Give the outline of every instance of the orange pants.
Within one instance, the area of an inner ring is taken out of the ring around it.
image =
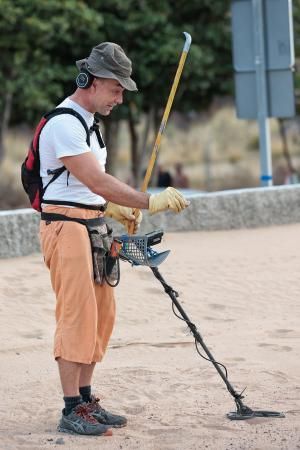
[[[48,224],[41,220],[40,229],[40,240],[45,262],[50,271],[52,287],[56,295],[56,327],[54,347],[54,356],[69,361],[87,364],[100,361],[105,353],[112,331],[115,319],[115,302],[113,288],[107,284],[99,285],[94,283],[91,249],[89,237],[85,226],[75,222],[54,221]],[[47,206],[42,211],[62,214],[67,216],[88,219],[104,216],[101,212],[97,211],[57,206]]]

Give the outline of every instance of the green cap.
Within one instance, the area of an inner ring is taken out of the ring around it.
[[[76,61],[77,68],[80,70],[84,68],[89,72],[96,77],[114,79],[118,81],[126,89],[130,91],[136,91],[138,90],[135,82],[130,77],[132,70],[132,64],[130,59],[126,55],[123,49],[117,44],[109,42],[104,42],[93,48],[90,54],[87,58]]]

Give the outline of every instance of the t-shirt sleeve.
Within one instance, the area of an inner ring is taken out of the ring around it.
[[[65,114],[53,118],[52,120],[51,129],[52,141],[55,151],[56,157],[61,158],[67,156],[74,156],[82,154],[91,151],[86,141],[87,136],[86,131],[84,127],[80,121],[76,117],[69,115]]]

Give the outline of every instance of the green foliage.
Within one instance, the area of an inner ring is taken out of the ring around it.
[[[39,115],[57,103],[58,98],[63,97],[76,72],[75,60],[82,56],[87,54],[96,41],[103,38],[99,30],[103,22],[101,14],[90,8],[83,2],[79,0],[29,0],[13,0],[0,0],[0,50],[1,54],[0,69],[0,108],[4,106],[1,102],[4,98],[3,94],[8,91],[13,94],[13,120],[22,121],[33,121]]]
[[[193,41],[175,101],[174,108],[181,110],[201,110],[211,101],[214,96],[226,94],[231,91],[231,81],[232,75],[231,56],[230,19],[228,13],[228,4],[224,1],[202,2],[195,0],[189,2],[174,0],[165,1],[151,0],[146,1],[138,0],[116,0],[107,3],[101,10],[104,20],[103,29],[108,40],[120,42],[132,59],[134,64],[134,75],[140,91],[137,97],[135,93],[129,95],[130,100],[136,103],[137,109],[146,111],[153,107],[160,109],[165,105],[175,74],[184,41],[183,31],[189,32],[192,36]]]
[[[177,104],[180,102],[185,110],[200,110],[205,108],[211,101],[216,96],[228,95],[232,90],[232,70],[231,47],[231,27],[229,11],[229,2],[222,0],[216,0],[212,2],[208,0],[185,2],[183,1],[171,0],[172,12],[172,21],[177,28],[181,27],[183,31],[187,31],[192,35],[193,41],[190,52],[189,59],[184,71],[181,95],[177,97]]]
[[[184,40],[183,31],[190,32],[193,40],[177,93],[173,109],[187,111],[204,109],[215,96],[232,94],[231,28],[229,9],[229,2],[222,0],[188,0],[44,0],[0,0],[0,107],[3,107],[4,92],[13,92],[13,120],[33,121],[40,113],[50,108],[73,90],[76,71],[75,60],[89,54],[91,47],[104,40],[120,43],[133,61],[134,76],[139,88],[139,95],[127,93],[128,100],[134,103],[138,117],[140,111],[148,111],[151,107],[158,111],[165,105],[176,70]],[[300,52],[300,30],[299,26],[300,6],[299,2],[294,1],[294,19],[296,55]],[[128,106],[124,105],[113,117],[127,117]],[[296,73],[296,87],[300,87],[299,75]]]
[[[134,75],[140,90],[139,94],[128,94],[128,100],[134,102],[137,113],[142,110],[146,111],[153,107],[159,109],[164,106],[174,77],[184,40],[183,31],[187,31],[192,35],[193,41],[174,106],[181,110],[201,109],[207,105],[215,95],[228,93],[230,89],[231,67],[229,21],[226,2],[220,1],[211,2],[194,0],[188,2],[176,0],[111,0],[107,2],[96,0],[83,1],[77,0],[13,0],[0,0],[0,49],[1,53],[0,72],[1,93],[8,91],[13,92],[13,121],[18,120],[21,114],[23,121],[32,121],[42,112],[52,107],[61,98],[73,90],[76,69],[74,64],[75,60],[88,55],[91,47],[104,40],[120,43],[133,61]],[[128,115],[126,105],[115,117]]]

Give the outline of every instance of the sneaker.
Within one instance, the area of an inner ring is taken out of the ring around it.
[[[86,403],[89,413],[101,424],[113,427],[118,428],[126,426],[127,422],[126,417],[120,415],[116,415],[107,411],[99,405],[99,399],[92,395],[90,402]]]
[[[90,414],[86,404],[79,404],[67,415],[63,414],[58,427],[58,431],[65,432],[73,434],[73,433],[85,435],[97,435],[112,436],[112,431],[108,426],[101,424]]]

